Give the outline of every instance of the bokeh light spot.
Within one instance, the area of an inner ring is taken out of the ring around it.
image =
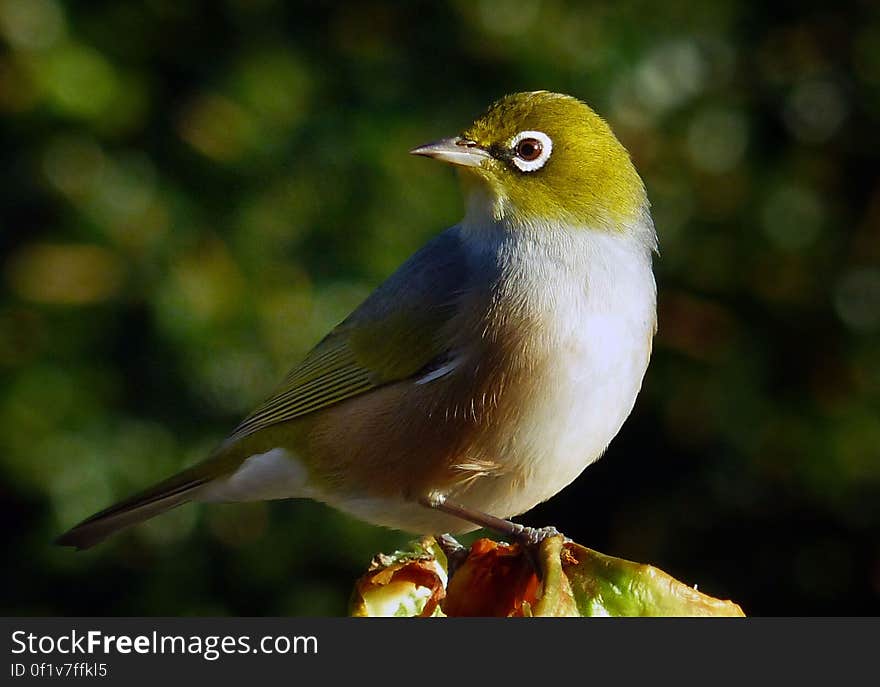
[[[764,203],[761,214],[762,225],[765,233],[775,245],[786,251],[793,252],[801,251],[815,241],[820,234],[825,218],[825,209],[822,202],[816,193],[807,187],[790,184],[786,184],[773,189]]]
[[[819,79],[804,81],[796,86],[787,101],[784,113],[785,122],[794,135],[805,142],[818,143],[827,140],[837,132],[847,113],[848,105],[839,86],[832,81]]]
[[[743,159],[747,143],[748,132],[744,116],[741,112],[734,110],[713,109],[700,112],[694,117],[689,125],[687,138],[688,152],[695,165],[705,171],[716,174],[728,171],[738,166]]]
[[[662,112],[678,105],[702,90],[706,73],[705,61],[696,44],[686,39],[667,44],[651,53],[639,66],[635,75],[635,87],[637,96],[641,102],[651,110]]]
[[[80,198],[92,193],[101,180],[106,163],[104,153],[94,140],[81,136],[61,136],[49,141],[43,153],[43,170],[51,185],[65,195],[74,198]]]
[[[541,5],[540,0],[479,0],[479,11],[480,21],[487,31],[498,35],[511,36],[524,33],[533,26],[538,17]]]
[[[291,52],[281,49],[273,51],[250,56],[244,59],[235,77],[236,89],[240,95],[242,103],[271,126],[288,131],[300,123],[307,113],[311,95],[311,82],[307,71]]]
[[[122,262],[113,252],[99,246],[64,244],[29,244],[13,257],[7,267],[7,276],[12,287],[19,297],[36,302],[64,305],[84,305],[102,302],[115,298],[123,284],[124,270]]]
[[[52,52],[40,63],[43,85],[53,105],[65,114],[86,119],[98,119],[110,108],[118,94],[120,85],[118,77],[112,65],[97,51],[85,46],[72,43]]]
[[[864,267],[853,269],[844,274],[836,286],[834,293],[834,303],[837,314],[852,329],[862,331],[876,330],[880,325],[880,269],[873,267]]]
[[[242,107],[228,98],[217,94],[204,94],[195,98],[183,109],[178,122],[178,130],[180,137],[202,154],[217,161],[229,161],[239,158],[251,144],[254,131],[254,126],[250,116]]]
[[[28,50],[41,50],[51,47],[64,34],[65,22],[61,8],[56,0],[0,0],[0,31],[9,43],[16,48]]]

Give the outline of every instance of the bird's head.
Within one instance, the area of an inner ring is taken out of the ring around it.
[[[458,165],[470,190],[482,192],[488,197],[494,217],[528,225],[554,222],[619,232],[643,218],[648,206],[644,186],[626,151],[603,119],[584,103],[571,96],[543,91],[510,94],[500,99],[458,135],[415,148],[412,153]]]

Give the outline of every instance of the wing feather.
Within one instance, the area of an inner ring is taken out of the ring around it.
[[[273,425],[289,421],[389,383],[413,376],[437,358],[448,355],[448,343],[441,335],[455,314],[459,296],[466,289],[470,270],[456,227],[436,237],[408,260],[345,320],[317,345],[286,377],[279,389],[241,422],[229,438],[237,440]]]

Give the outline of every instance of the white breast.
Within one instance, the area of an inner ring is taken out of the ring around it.
[[[577,477],[591,463],[600,457],[631,411],[648,364],[656,321],[656,289],[651,266],[651,243],[644,240],[646,232],[610,233],[573,228],[564,230],[564,241],[557,233],[550,242],[537,237],[518,237],[519,244],[510,252],[523,262],[514,277],[524,285],[530,311],[541,323],[539,345],[550,352],[550,367],[544,371],[522,415],[517,436],[508,448],[506,463],[513,483],[504,485],[504,479],[475,482],[460,499],[500,516],[516,515],[553,496]]]

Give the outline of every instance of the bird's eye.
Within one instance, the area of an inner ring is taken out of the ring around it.
[[[536,160],[541,154],[543,146],[541,142],[535,138],[527,138],[520,141],[516,147],[516,156],[523,160],[528,162]]]
[[[550,137],[545,133],[538,131],[522,131],[515,136],[511,142],[512,160],[513,165],[522,172],[532,172],[542,168],[551,155],[553,146]]]

